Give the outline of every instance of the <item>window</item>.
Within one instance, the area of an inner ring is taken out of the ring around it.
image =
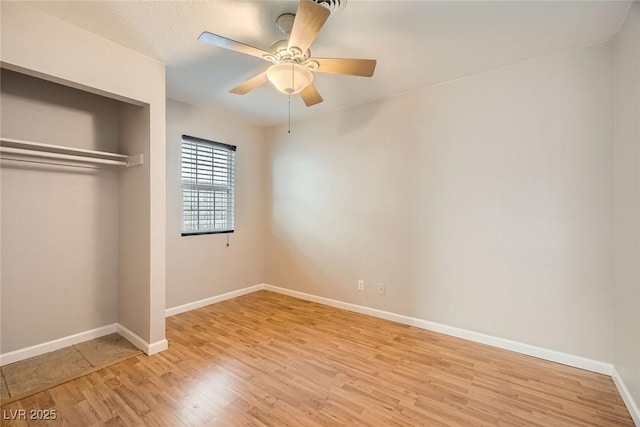
[[[181,172],[182,194],[182,236],[201,234],[234,232],[234,175],[236,146],[219,143],[189,136],[182,135],[182,165]]]

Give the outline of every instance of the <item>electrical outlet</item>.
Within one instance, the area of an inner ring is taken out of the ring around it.
[[[359,291],[363,291],[364,289],[364,280],[358,280],[358,289]]]
[[[377,288],[379,296],[380,295],[385,295],[385,285],[381,283],[379,283]]]

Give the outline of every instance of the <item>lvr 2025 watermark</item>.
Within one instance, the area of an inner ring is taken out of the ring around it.
[[[2,419],[5,420],[57,420],[57,413],[56,409],[36,410],[28,410],[22,409],[10,410],[12,409],[7,410],[3,410]]]

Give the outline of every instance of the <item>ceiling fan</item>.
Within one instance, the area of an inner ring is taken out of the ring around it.
[[[230,90],[234,94],[243,95],[269,81],[281,92],[290,95],[299,93],[307,107],[324,101],[313,83],[313,72],[319,72],[367,77],[371,77],[375,71],[376,59],[320,58],[311,57],[309,48],[330,14],[330,10],[310,0],[300,0],[295,15],[288,13],[280,15],[276,21],[279,29],[288,35],[288,39],[275,42],[267,51],[205,31],[197,38],[201,42],[260,58],[273,63],[268,69]]]

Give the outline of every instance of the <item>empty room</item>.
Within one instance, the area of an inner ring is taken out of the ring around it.
[[[324,0],[106,1],[0,1],[0,426],[640,426],[640,1],[486,1]]]

